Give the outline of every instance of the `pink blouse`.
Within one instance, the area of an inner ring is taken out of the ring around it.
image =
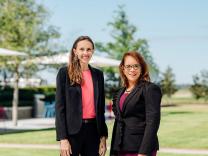
[[[82,118],[84,119],[95,118],[96,116],[95,112],[94,99],[94,89],[93,85],[92,76],[90,70],[86,70],[82,72],[82,74],[84,82],[81,86],[82,94],[82,106],[83,114]]]

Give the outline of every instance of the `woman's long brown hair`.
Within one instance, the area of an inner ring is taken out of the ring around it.
[[[92,40],[89,36],[81,36],[77,38],[73,44],[73,46],[72,46],[69,58],[68,70],[68,74],[70,79],[70,84],[72,85],[77,84],[81,84],[83,80],[82,79],[82,74],[80,62],[76,55],[74,53],[73,49],[76,49],[77,47],[78,42],[85,40],[89,41],[92,45],[92,46],[94,50],[94,44]]]

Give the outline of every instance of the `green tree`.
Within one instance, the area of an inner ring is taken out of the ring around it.
[[[149,65],[152,76],[157,76],[159,71],[156,65],[153,60],[153,59],[149,50],[148,42],[144,39],[139,38],[135,37],[135,36],[137,32],[137,27],[131,24],[130,23],[127,16],[123,6],[118,6],[118,10],[116,11],[115,12],[115,16],[113,21],[108,23],[108,26],[113,29],[112,30],[110,34],[112,38],[112,41],[106,43],[96,42],[96,48],[101,52],[107,52],[110,56],[111,57],[120,60],[125,52],[132,51],[132,50],[139,51],[143,56],[148,63]],[[114,69],[107,69],[106,74],[106,85],[108,89],[107,90],[111,92],[112,92],[118,88],[118,80],[119,82],[118,70]],[[114,82],[116,83],[112,83],[112,79]],[[112,95],[111,93],[108,95]],[[111,73],[108,72],[113,72]]]
[[[172,73],[172,68],[170,67],[169,66],[163,74],[162,72],[162,76],[161,83],[160,81],[162,91],[165,96],[166,94],[168,98],[171,98],[172,94],[174,94],[177,90],[175,83],[175,76],[173,72]]]
[[[56,27],[52,26],[46,24],[47,17],[49,15],[46,10],[41,4],[37,4],[35,0],[0,0],[0,47],[13,50],[25,52],[28,56],[28,59],[32,58],[36,56],[44,55],[48,55],[54,53],[57,49],[54,45],[54,40],[60,37],[60,35]],[[18,113],[17,115],[18,103],[18,85],[20,76],[26,76],[34,74],[38,69],[36,65],[30,63],[20,64],[24,58],[20,57],[6,57],[0,58],[0,62],[5,62],[1,63],[1,67],[3,67],[12,72],[15,80],[14,87],[13,102],[13,111],[12,116],[14,125],[17,125]]]
[[[205,71],[201,71],[199,76],[198,74],[197,76],[197,74],[193,76],[193,85],[191,85],[190,90],[196,99],[205,98],[203,99],[208,100],[208,71],[204,70]]]

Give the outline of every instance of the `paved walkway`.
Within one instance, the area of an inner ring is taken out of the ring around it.
[[[0,133],[3,132],[17,131],[22,130],[34,130],[43,129],[54,128],[55,126],[55,119],[53,118],[33,118],[31,119],[26,119],[18,120],[18,125],[16,126],[14,126],[12,121],[10,119],[9,121],[5,120],[0,120]]]
[[[53,144],[10,144],[4,143],[6,144],[0,144],[0,148],[10,148],[27,149],[46,149],[57,150],[59,149],[59,145]],[[200,155],[198,154],[208,155],[208,150],[199,150],[187,149],[183,149],[167,148],[161,148],[159,152],[162,153],[168,153],[181,154],[185,154]],[[108,148],[109,150],[109,147]]]
[[[168,148],[160,148],[160,151],[158,152],[164,153],[168,153],[181,154],[185,154],[200,155],[198,154],[208,155],[208,150],[204,150],[190,149],[182,149]]]
[[[4,143],[0,143],[0,148],[19,148],[24,149],[22,148],[27,149],[57,149],[58,151],[59,147],[57,143],[57,145],[55,144],[12,144]]]

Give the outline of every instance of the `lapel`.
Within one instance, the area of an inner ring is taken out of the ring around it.
[[[95,111],[97,111],[97,107],[98,97],[98,77],[96,72],[94,68],[92,68],[89,64],[89,68],[91,72],[92,76],[93,85],[94,91],[94,99]]]
[[[81,102],[79,103],[78,103],[81,107],[82,106],[82,94],[81,85],[76,83],[72,85],[70,83],[70,79],[68,75],[68,67],[67,69],[66,67],[67,70],[65,71],[66,73],[66,80],[69,80],[67,81],[66,81],[66,85],[67,89],[67,91],[69,87],[74,89],[72,90],[78,92],[78,95],[80,95],[76,98],[81,100]],[[77,106],[77,103],[74,104],[76,104]],[[75,103],[71,103],[73,104]]]
[[[128,95],[124,101],[124,102],[121,113],[124,113],[126,109],[126,107],[127,107],[129,102],[134,99],[135,94],[137,95],[135,96],[140,96],[142,91],[141,88],[143,83],[141,81],[139,82],[138,83],[132,91],[132,93],[131,91],[129,95]],[[120,97],[119,100],[120,102]]]

